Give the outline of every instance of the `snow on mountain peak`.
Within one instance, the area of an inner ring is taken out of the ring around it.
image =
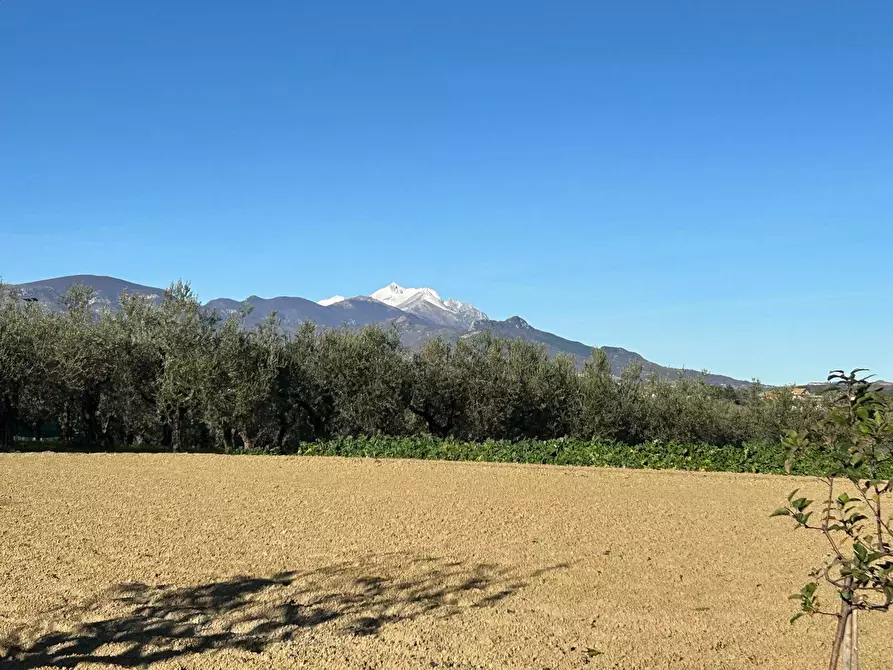
[[[323,299],[318,301],[318,305],[319,304],[323,306],[328,306],[346,300],[345,296],[336,295],[329,298]]]
[[[394,307],[400,307],[400,305],[405,303],[420,295],[425,299],[435,303],[439,306],[443,306],[443,301],[437,292],[430,288],[405,288],[395,283],[392,283],[387,286],[374,292],[371,296],[374,299]]]
[[[394,282],[370,294],[369,298],[392,307],[420,316],[435,323],[451,327],[470,327],[475,320],[486,319],[488,316],[470,304],[453,299],[444,300],[436,290],[428,287],[406,288]],[[318,305],[329,306],[346,300],[344,296],[337,295],[318,301]]]
[[[475,319],[486,318],[485,314],[473,306],[453,299],[444,300],[436,290],[427,287],[413,288],[403,287],[396,283],[392,283],[372,293],[371,297],[390,306],[432,317],[431,307],[437,308],[447,313],[443,315],[449,322],[457,322],[467,326]]]
[[[457,312],[462,312],[471,311],[480,312],[473,305],[466,303],[450,298],[444,302],[446,307],[452,311]]]

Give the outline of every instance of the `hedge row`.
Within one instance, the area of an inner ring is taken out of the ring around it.
[[[721,446],[652,442],[631,446],[616,442],[599,440],[585,441],[566,438],[546,441],[492,441],[477,443],[434,438],[345,437],[305,445],[296,453],[309,455],[378,458],[404,458],[455,461],[472,461],[635,468],[775,474],[785,474],[786,449],[779,443],[752,443],[741,446]],[[815,452],[798,458],[792,469],[792,475],[821,475],[833,465],[826,454]]]
[[[786,449],[781,443],[757,442],[739,446],[721,446],[655,441],[632,446],[609,440],[580,440],[569,438],[541,441],[536,440],[469,442],[431,437],[342,437],[324,441],[304,443],[299,449],[290,451],[238,449],[230,453],[263,455],[288,454],[310,456],[334,456],[360,458],[389,458],[587,466],[640,469],[669,469],[693,471],[774,474],[785,474]],[[833,460],[825,453],[813,452],[800,455],[793,465],[791,474],[819,476],[833,468]],[[108,451],[101,448],[74,447],[58,441],[18,441],[14,451]],[[156,445],[129,445],[115,448],[116,452],[170,452]],[[893,462],[880,476],[893,479]]]

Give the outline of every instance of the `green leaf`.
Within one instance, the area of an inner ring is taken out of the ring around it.
[[[805,498],[799,498],[791,502],[791,506],[797,510],[801,512],[809,506],[813,501]]]
[[[806,614],[806,612],[801,611],[795,613],[791,616],[789,621],[791,625],[795,623],[795,622]]]
[[[790,511],[786,508],[777,508],[770,516],[770,518],[780,516],[790,516]]]
[[[871,580],[871,576],[869,573],[861,571],[855,571],[851,574],[854,580],[860,587],[868,584]]]

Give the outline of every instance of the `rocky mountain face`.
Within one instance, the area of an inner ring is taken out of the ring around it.
[[[253,295],[243,302],[221,297],[203,305],[223,319],[237,313],[246,304],[252,307],[245,324],[252,328],[275,311],[284,329],[293,331],[309,320],[325,328],[358,328],[369,324],[397,328],[402,344],[411,350],[419,349],[428,339],[438,338],[454,343],[487,331],[504,338],[529,340],[544,345],[550,355],[568,354],[574,357],[580,368],[591,355],[592,346],[534,328],[518,315],[502,321],[489,319],[486,314],[470,304],[453,299],[445,300],[432,288],[405,288],[393,283],[367,296],[345,297],[337,296],[317,302],[298,297],[263,298]],[[62,299],[69,286],[83,284],[94,289],[93,310],[120,310],[119,296],[124,291],[160,301],[165,293],[163,289],[139,285],[115,278],[92,275],[73,275],[17,285],[24,298],[34,298],[48,310],[63,310]],[[637,353],[615,347],[601,347],[611,363],[613,373],[618,375],[631,363],[641,364],[645,373],[655,372],[663,376],[699,376],[701,372],[668,368],[649,361]],[[746,386],[749,382],[712,374],[707,376],[708,382],[719,385]]]

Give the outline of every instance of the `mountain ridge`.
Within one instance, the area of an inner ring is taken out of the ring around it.
[[[445,300],[432,288],[405,288],[393,283],[367,296],[344,297],[338,296],[318,302],[295,296],[264,298],[253,295],[243,301],[218,297],[202,304],[224,318],[237,312],[246,304],[252,307],[245,321],[246,327],[254,327],[275,311],[285,331],[293,331],[309,320],[325,328],[356,328],[371,324],[396,329],[404,346],[410,350],[417,350],[429,339],[439,338],[453,343],[486,332],[502,337],[532,341],[544,345],[550,356],[568,354],[574,357],[580,368],[591,355],[593,346],[535,328],[518,315],[501,321],[492,319],[471,304],[452,299]],[[35,298],[49,309],[62,310],[61,300],[68,287],[80,283],[94,288],[93,310],[120,309],[119,298],[122,291],[147,296],[159,301],[163,298],[164,289],[142,285],[113,277],[83,274],[58,277],[15,285],[25,298]],[[662,366],[646,359],[640,354],[618,347],[601,346],[610,361],[613,374],[619,375],[628,364],[641,364],[644,372],[668,377],[683,376],[690,377],[701,376],[701,372]],[[706,374],[707,383],[740,387],[751,383],[722,375]]]

